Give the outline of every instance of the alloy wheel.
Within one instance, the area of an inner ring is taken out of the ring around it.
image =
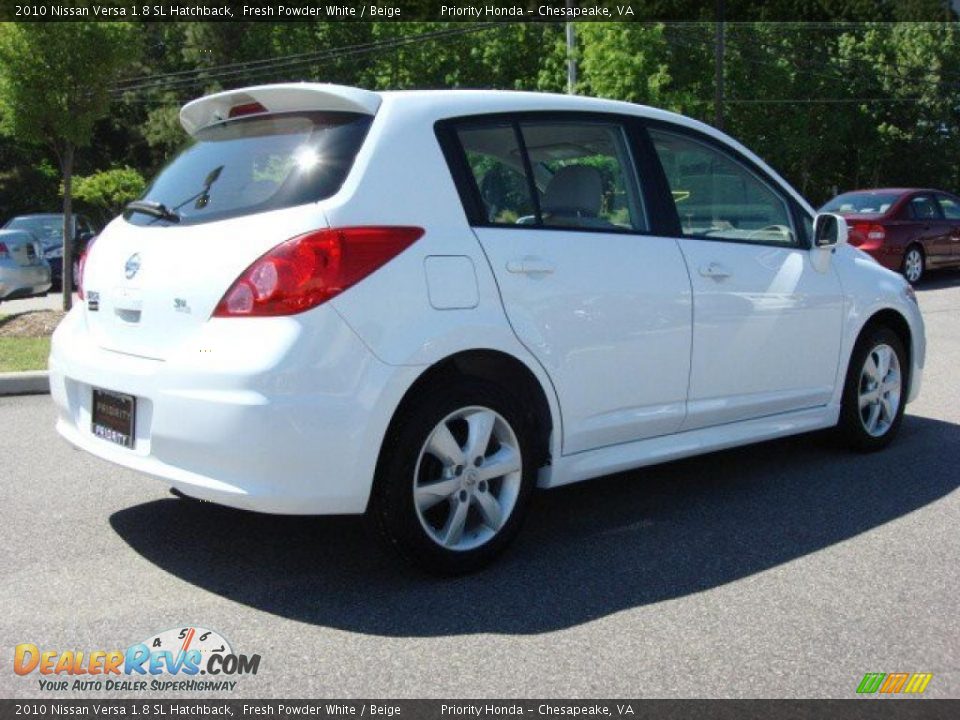
[[[867,356],[860,374],[858,399],[860,418],[866,432],[873,437],[883,436],[893,424],[897,416],[901,399],[902,375],[898,357],[893,348],[886,344],[879,344],[873,348]]]
[[[522,481],[522,458],[520,445],[514,431],[501,415],[487,407],[469,406],[451,413],[434,427],[420,451],[413,477],[414,506],[421,525],[433,542],[447,550],[461,551],[472,550],[490,541],[506,524],[517,503]]]
[[[911,248],[906,254],[904,260],[904,274],[907,280],[912,283],[916,283],[922,275],[923,271],[923,257],[920,251],[915,248]]]

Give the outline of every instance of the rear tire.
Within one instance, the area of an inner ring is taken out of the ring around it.
[[[535,482],[530,429],[524,424],[524,415],[514,398],[498,385],[476,379],[454,379],[430,388],[419,398],[400,411],[384,444],[376,474],[369,513],[384,542],[406,560],[433,574],[454,575],[472,572],[489,563],[506,548],[520,530]]]
[[[858,340],[851,357],[843,393],[841,413],[838,428],[846,441],[853,449],[864,452],[876,451],[889,445],[899,430],[905,407],[908,385],[908,369],[907,354],[898,335],[886,326],[867,327]]]
[[[904,277],[912,284],[917,284],[922,278],[926,272],[925,257],[923,250],[919,245],[914,244],[908,247],[904,255],[901,270]]]

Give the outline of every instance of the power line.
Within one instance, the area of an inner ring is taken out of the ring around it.
[[[464,28],[453,28],[407,36],[314,52],[253,61],[246,63],[234,63],[189,71],[193,77],[177,77],[166,80],[159,76],[155,79],[150,78],[145,82],[117,86],[111,92],[120,95],[132,92],[151,91],[168,91],[193,87],[230,78],[250,78],[273,72],[290,71],[322,61],[367,54],[378,51],[396,49],[430,40],[446,39],[462,35],[486,31],[496,27],[506,27],[501,23],[488,23]]]

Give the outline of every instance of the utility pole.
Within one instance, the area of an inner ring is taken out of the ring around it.
[[[716,5],[715,40],[715,113],[714,126],[722,130],[724,126],[724,57],[725,51],[724,18],[725,4],[724,0],[717,0]]]
[[[577,79],[577,68],[575,58],[575,34],[574,23],[569,21],[565,23],[566,37],[567,71],[567,93],[573,95],[575,91]],[[566,7],[569,9],[573,7],[573,0],[566,0]]]

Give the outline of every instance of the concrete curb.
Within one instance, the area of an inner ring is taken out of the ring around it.
[[[46,394],[50,392],[48,371],[28,371],[26,372],[16,372],[0,373],[0,396],[7,395],[40,394]]]

